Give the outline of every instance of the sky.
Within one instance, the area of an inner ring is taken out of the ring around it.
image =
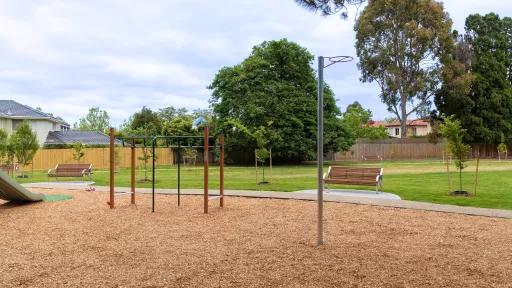
[[[344,20],[337,15],[326,17],[311,12],[299,6],[292,0],[159,0],[137,1],[114,0],[62,1],[0,0],[0,99],[10,99],[60,116],[72,124],[85,115],[90,107],[99,107],[109,113],[112,125],[117,126],[143,106],[156,110],[167,106],[184,107],[191,110],[209,108],[210,91],[206,88],[220,68],[238,64],[250,54],[252,47],[264,41],[286,38],[303,46],[316,56],[355,55],[353,26],[358,9],[350,9],[348,19]],[[375,120],[391,116],[379,99],[379,88],[374,84],[360,82],[356,58],[353,62],[334,65],[325,70],[325,79],[335,93],[338,105],[342,110],[356,100],[373,111]],[[469,14],[495,12],[502,16],[512,16],[512,1],[498,0],[445,0],[444,4],[454,23],[454,28],[463,31],[465,19]]]

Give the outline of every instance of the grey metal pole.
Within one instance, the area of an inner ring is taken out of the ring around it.
[[[153,138],[152,143],[152,212],[155,212],[155,150],[156,138]]]
[[[318,176],[317,174],[318,182],[317,200],[318,208],[318,226],[317,245],[324,245],[323,234],[323,129],[323,105],[323,80],[324,58],[323,56],[318,56],[318,94],[317,131],[317,162]]]

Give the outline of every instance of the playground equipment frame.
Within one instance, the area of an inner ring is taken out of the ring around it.
[[[203,148],[203,159],[203,200],[204,204],[203,211],[207,215],[209,206],[209,200],[220,199],[220,207],[224,207],[224,136],[222,133],[219,137],[218,145],[215,145],[215,138],[210,136],[208,125],[203,128],[203,136],[130,136],[118,138],[124,147],[127,142],[131,149],[131,171],[130,192],[115,192],[115,148],[116,140],[114,128],[110,128],[110,195],[108,203],[111,209],[115,209],[115,196],[131,195],[131,204],[135,204],[135,168],[136,164],[135,157],[135,149],[138,147],[151,148],[152,154],[152,212],[155,212],[155,147],[174,148],[178,148],[178,180],[177,182],[178,206],[180,206],[181,187],[180,186],[180,163],[181,149],[186,148]],[[219,164],[220,164],[219,195],[209,196],[209,189],[208,185],[209,175],[209,149],[220,147]],[[202,140],[202,145],[196,144]],[[158,142],[164,142],[159,145]]]

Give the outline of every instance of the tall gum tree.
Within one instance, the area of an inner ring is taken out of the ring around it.
[[[342,18],[347,18],[347,10],[350,5],[360,5],[366,2],[366,0],[295,0],[295,2],[304,7],[310,10],[315,12],[320,11],[324,17],[325,16],[339,13]]]
[[[383,103],[387,104],[387,109],[397,117],[401,124],[401,138],[407,138],[406,122],[408,117],[412,114],[429,110],[433,96],[440,86],[441,72],[445,63],[451,61],[450,55],[454,48],[454,41],[451,33],[452,21],[444,10],[442,3],[431,0],[370,0],[357,20],[354,29],[356,33],[356,50],[360,61],[358,65],[361,72],[361,82],[377,82],[381,90],[380,96]]]
[[[457,61],[456,65],[449,66],[444,75],[443,87],[436,96],[436,105],[441,113],[455,116],[466,130],[465,141],[473,143],[498,144],[502,141],[502,134],[505,143],[512,145],[512,18],[508,17],[501,18],[496,14],[490,13],[486,15],[473,14],[467,17],[465,25],[465,36],[459,36],[457,53],[452,57]]]

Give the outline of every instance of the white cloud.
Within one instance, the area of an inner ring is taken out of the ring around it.
[[[101,56],[96,59],[104,64],[107,71],[110,72],[128,76],[137,79],[146,79],[164,81],[174,84],[189,86],[201,85],[202,81],[198,76],[203,73],[200,68],[192,68],[184,65],[172,63],[160,63],[149,59],[120,57],[114,56]]]
[[[155,109],[170,105],[186,107],[190,109],[208,107],[209,92],[206,88],[220,67],[240,63],[251,51],[251,47],[267,40],[287,38],[305,47],[315,55],[355,55],[353,27],[356,9],[349,10],[349,20],[342,20],[338,16],[324,17],[307,11],[291,0],[204,1],[200,0],[102,1],[11,0],[0,2],[0,92],[3,96],[62,116],[71,123],[86,113],[89,107],[98,106],[109,111],[116,126],[144,105]],[[373,110],[376,117],[383,118],[387,116],[385,107],[378,98],[379,91],[375,84],[360,83],[355,61],[330,67],[325,73],[326,81],[330,83],[342,108],[356,99]],[[494,11],[503,16],[512,14],[512,2],[499,0],[473,1],[445,0],[445,7],[452,17],[456,28],[463,29],[465,17],[474,12],[486,13]]]
[[[39,31],[36,26],[32,25],[32,23],[10,17],[4,14],[5,15],[0,15],[0,45],[5,46],[9,52],[16,56],[29,58],[35,61],[54,61],[58,59],[58,54],[48,46],[49,44],[44,34]]]

